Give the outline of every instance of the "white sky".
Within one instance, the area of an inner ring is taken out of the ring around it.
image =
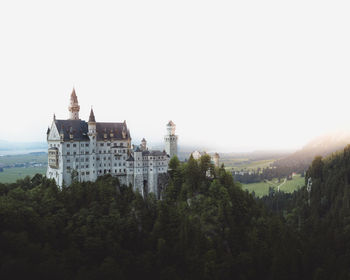
[[[170,119],[174,120],[182,144],[212,145],[221,150],[233,151],[255,149],[298,148],[315,136],[339,128],[350,128],[350,1],[260,1],[193,1],[189,0],[164,1],[1,1],[0,3],[0,70],[1,120],[0,139],[15,141],[46,141],[46,127],[51,123],[53,112],[59,118],[67,118],[69,97],[74,85],[81,105],[81,119],[87,119],[92,104],[97,121],[127,121],[133,138],[137,140],[144,136],[150,142],[162,142],[166,122]]]

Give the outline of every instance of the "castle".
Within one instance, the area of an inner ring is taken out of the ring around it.
[[[65,120],[59,120],[54,116],[51,126],[47,129],[48,157],[47,177],[55,179],[56,183],[60,186],[71,184],[72,180],[85,181],[95,181],[98,177],[106,174],[110,174],[117,177],[122,184],[131,185],[143,195],[152,192],[159,196],[167,181],[168,164],[171,157],[177,155],[177,143],[178,137],[175,133],[176,126],[171,120],[167,125],[167,133],[164,138],[165,142],[165,151],[148,150],[146,139],[142,139],[140,146],[131,145],[131,136],[126,121],[118,123],[100,122],[96,122],[94,113],[92,108],[91,110],[88,122],[80,119],[79,114],[80,108],[74,88],[70,98],[69,115],[69,119]]]

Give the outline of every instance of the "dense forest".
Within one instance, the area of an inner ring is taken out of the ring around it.
[[[159,201],[151,193],[143,198],[139,193],[135,193],[130,186],[121,186],[116,178],[109,176],[100,177],[96,182],[74,182],[68,187],[58,188],[54,182],[40,175],[20,180],[13,184],[0,184],[0,279],[20,279],[34,276],[39,279],[154,279],[349,279],[350,218],[348,184],[350,173],[350,148],[346,148],[343,153],[324,160],[316,158],[306,175],[306,180],[311,177],[313,182],[309,205],[307,192],[304,188],[293,194],[273,193],[259,200],[242,190],[240,186],[224,168],[214,168],[208,156],[204,156],[197,161],[191,158],[185,163],[180,163],[176,157],[170,161],[170,182]]]

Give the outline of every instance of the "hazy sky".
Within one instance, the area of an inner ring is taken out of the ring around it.
[[[162,1],[1,1],[0,3],[0,68],[1,120],[0,139],[15,141],[46,141],[46,127],[51,123],[53,112],[59,118],[67,118],[69,97],[74,85],[81,105],[81,119],[87,119],[92,104],[97,121],[127,121],[133,138],[137,140],[144,136],[150,142],[162,142],[166,122],[171,119],[176,123],[181,143],[215,146],[220,150],[298,148],[313,137],[338,128],[350,128],[350,1],[280,1],[194,1],[188,0]]]

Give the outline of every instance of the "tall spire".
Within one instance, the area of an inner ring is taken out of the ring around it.
[[[92,122],[96,122],[94,114],[92,107],[91,109],[89,119],[88,123],[89,121],[91,123]]]
[[[73,90],[70,97],[70,106],[68,107],[70,114],[70,115],[69,119],[74,120],[79,120],[79,115],[80,107],[78,101],[77,95],[76,94],[75,89],[73,86]]]
[[[71,101],[75,102],[73,103],[78,103],[77,95],[76,94],[74,86],[73,88],[70,99],[71,99]]]

